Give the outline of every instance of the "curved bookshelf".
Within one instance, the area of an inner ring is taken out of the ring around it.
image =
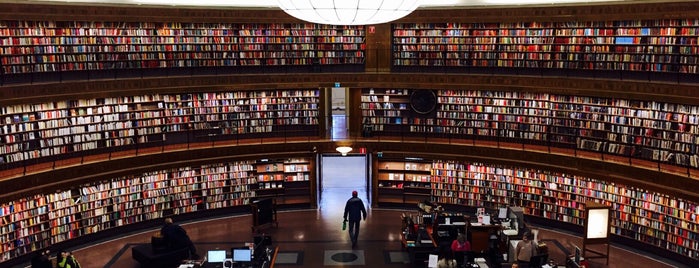
[[[310,167],[313,161],[304,157],[274,160],[280,170],[266,170],[268,160],[247,160],[185,166],[118,177],[105,177],[100,180],[72,186],[68,189],[59,189],[52,193],[39,194],[0,204],[0,263],[6,263],[37,250],[63,244],[72,240],[89,238],[96,234],[131,226],[138,226],[161,218],[203,212],[211,214],[219,210],[225,210],[248,205],[256,198],[268,197],[265,188],[270,184],[269,175],[280,176],[279,184],[273,187],[282,192],[274,196],[281,206],[311,206],[313,187],[309,178],[315,176]]]
[[[250,138],[256,135],[294,137],[319,135],[319,89],[290,89],[286,90],[247,90],[176,94],[158,94],[55,101],[29,104],[19,104],[0,107],[0,162],[12,168],[14,163],[83,154],[111,152],[136,148],[221,139]]]
[[[264,69],[272,69],[282,72],[310,72],[323,66],[349,66],[351,71],[356,65],[363,69],[365,44],[364,29],[360,26],[335,26],[295,23],[192,23],[170,22],[115,22],[93,21],[8,21],[0,21],[0,65],[4,83],[36,82],[35,78],[41,81],[57,81],[78,79],[101,79],[148,76],[181,75],[196,73],[202,74],[248,72],[260,72]]]
[[[1,93],[3,108],[1,122],[5,165],[31,166],[33,160],[56,158],[84,156],[90,152],[125,153],[132,148],[151,146],[162,153],[168,145],[182,146],[240,135],[247,137],[280,133],[268,128],[268,113],[256,110],[264,106],[259,95],[248,95],[241,113],[250,118],[230,117],[238,97],[220,85],[249,85],[254,94],[274,94],[280,91],[264,89],[259,84],[291,88],[317,88],[337,80],[388,95],[390,100],[360,100],[362,113],[377,125],[374,134],[385,140],[390,132],[436,142],[444,137],[449,143],[492,142],[498,146],[508,143],[524,148],[568,149],[573,160],[585,159],[585,152],[601,157],[599,164],[611,155],[627,161],[630,170],[639,158],[660,165],[682,166],[683,179],[692,180],[696,173],[694,87],[687,84],[696,81],[696,19],[678,19],[676,13],[666,20],[624,19],[600,22],[602,17],[534,23],[508,22],[464,22],[441,26],[420,23],[420,30],[404,28],[401,34],[377,33],[402,44],[387,53],[422,70],[439,73],[450,68],[494,72],[515,70],[513,74],[550,74],[554,77],[476,77],[409,74],[333,74],[332,79],[313,74],[315,65],[349,65],[363,69],[364,57],[364,29],[319,29],[305,24],[265,23],[176,22],[173,14],[171,23],[146,21],[132,16],[125,22],[77,22],[65,12],[46,21],[5,20],[0,28],[2,84],[40,81],[36,77],[65,83],[6,87]],[[218,166],[207,166],[194,177],[175,176],[187,183],[180,185],[165,184],[135,183],[146,203],[126,201],[118,205],[135,209],[139,216],[119,215],[122,223],[99,225],[116,203],[94,201],[106,186],[91,180],[73,190],[70,177],[56,185],[27,191],[27,196],[4,202],[18,211],[3,215],[2,234],[32,238],[5,247],[12,254],[27,254],[29,249],[90,234],[99,234],[119,224],[143,221],[167,211],[187,214],[235,206],[258,191],[277,196],[288,195],[290,203],[305,203],[306,184],[297,171],[283,172],[282,180],[269,180],[270,184],[236,184],[248,179],[222,175]],[[479,189],[473,197],[494,197],[497,202],[526,206],[533,217],[575,224],[579,207],[561,200],[572,197],[572,186],[587,191],[575,197],[612,201],[618,206],[615,234],[695,258],[697,237],[696,224],[686,206],[697,203],[669,196],[650,186],[649,195],[644,187],[625,185],[623,190],[615,178],[600,181],[575,176],[575,185],[556,180],[556,190],[536,179],[566,177],[553,172],[539,172],[536,178],[513,175],[510,184],[490,182],[488,164],[474,184],[443,182],[445,189],[427,191],[426,172],[414,170],[402,166],[383,173],[404,174],[397,196],[404,202],[407,196],[440,196],[453,203],[472,202],[461,188]],[[441,103],[434,114],[416,116],[403,104],[409,95],[403,88],[434,89]],[[297,125],[298,113],[312,119],[314,107],[306,115],[303,96],[287,108],[277,105],[274,109],[283,116],[273,126]],[[617,69],[646,82],[657,76],[676,85],[587,79],[608,72],[612,75],[620,74]],[[240,70],[279,74],[272,76],[209,76]],[[311,123],[302,136],[319,136],[317,123]],[[461,90],[464,84],[484,85],[484,90]],[[497,183],[496,191],[480,193],[480,187]],[[284,78],[282,72],[304,72],[302,77]],[[663,183],[661,179],[644,179],[639,185]],[[175,191],[178,202],[160,202]],[[614,97],[620,91],[631,94],[627,100]],[[74,96],[68,101],[51,99],[57,95]],[[150,76],[179,76],[186,78],[149,79]],[[128,96],[112,97],[116,88]],[[457,200],[446,194],[446,190],[457,192]],[[17,226],[6,223],[23,216]],[[556,81],[560,75],[578,78]],[[393,182],[389,178],[383,188],[392,188]],[[682,203],[685,209],[667,209]],[[212,90],[203,90],[200,85],[212,85]],[[629,205],[632,199],[644,206]],[[444,87],[460,88],[449,93]],[[39,186],[42,181],[28,177]],[[681,182],[667,182],[675,187]]]
[[[643,79],[651,76],[668,80],[685,79],[696,81],[699,48],[696,33],[699,28],[699,20],[688,18],[682,19],[632,20],[588,21],[493,23],[394,23],[392,35],[394,71],[432,71],[445,68],[455,71],[467,69],[497,69],[505,72],[516,73],[560,75],[574,70],[579,75],[586,76],[581,70],[597,76],[616,76]]]
[[[585,202],[596,202],[613,207],[611,233],[618,237],[616,241],[631,245],[644,247],[653,246],[653,252],[664,255],[663,251],[669,251],[687,263],[694,263],[699,257],[699,203],[662,193],[617,182],[611,178],[593,178],[565,173],[518,166],[474,162],[466,160],[432,160],[424,159],[418,165],[419,172],[423,172],[423,163],[427,162],[426,171],[420,187],[429,191],[421,200],[427,199],[444,206],[495,209],[508,206],[522,207],[526,216],[532,221],[555,225],[560,224],[570,230],[577,230],[582,233],[585,216]],[[412,193],[394,191],[402,188],[394,186],[410,182],[401,178],[412,171],[411,166],[416,166],[414,157],[397,158],[394,154],[384,158],[378,158],[375,182],[379,188],[377,196],[380,206],[402,205],[411,206],[418,202],[408,198]],[[412,154],[400,153],[407,156]]]
[[[699,152],[696,145],[699,141],[699,106],[655,101],[647,101],[619,98],[592,97],[546,93],[532,93],[512,91],[449,89],[436,90],[438,105],[436,114],[428,115],[412,112],[405,108],[409,105],[405,96],[415,89],[387,89],[374,88],[362,90],[361,101],[362,124],[373,127],[374,135],[399,136],[429,136],[462,139],[494,140],[509,143],[531,144],[580,150],[641,159],[696,169],[699,165]]]
[[[16,238],[25,233],[29,238],[19,241],[20,248],[8,246],[9,253],[21,258],[32,247],[47,246],[46,241],[33,239],[53,239],[60,243],[72,243],[88,236],[108,234],[112,228],[137,228],[147,223],[149,219],[171,213],[175,215],[195,215],[215,213],[216,210],[237,207],[245,202],[240,199],[264,196],[276,196],[286,204],[313,203],[313,162],[299,158],[271,159],[234,160],[234,168],[221,166],[214,155],[228,155],[232,147],[244,153],[255,148],[232,144],[219,148],[211,143],[210,148],[193,149],[175,154],[160,152],[135,157],[130,163],[136,165],[166,157],[180,163],[184,160],[214,159],[205,164],[175,164],[175,167],[142,172],[126,171],[137,175],[115,175],[116,185],[112,179],[88,176],[76,181],[75,174],[83,174],[88,170],[110,170],[107,166],[127,167],[116,159],[63,171],[57,170],[13,180],[31,180],[51,174],[65,184],[41,186],[38,194],[30,194],[3,202],[3,210],[11,212],[2,217],[7,237]],[[493,147],[488,154],[481,148],[460,144],[431,142],[383,141],[362,143],[358,146],[365,146],[371,151],[404,149],[409,143],[417,150],[402,154],[419,157],[399,160],[388,155],[389,166],[378,164],[376,171],[385,175],[384,187],[393,187],[387,183],[402,183],[408,187],[397,188],[399,200],[382,200],[383,188],[377,183],[378,203],[410,202],[443,196],[439,202],[467,205],[495,206],[506,203],[532,208],[528,212],[537,217],[554,222],[575,224],[573,205],[552,198],[572,198],[572,194],[583,196],[581,200],[594,198],[617,202],[624,199],[620,194],[609,192],[624,189],[623,195],[638,200],[646,200],[647,193],[662,201],[649,201],[663,206],[643,206],[644,212],[657,217],[679,219],[687,223],[673,224],[652,217],[662,228],[649,225],[647,231],[658,235],[630,233],[637,228],[619,223],[618,234],[658,246],[675,240],[661,241],[660,238],[668,232],[685,240],[679,250],[695,243],[692,227],[685,227],[693,218],[690,206],[696,206],[695,195],[685,198],[671,190],[649,186],[657,182],[643,177],[660,177],[676,180],[667,186],[683,184],[678,178],[654,173],[631,166],[626,169],[637,169],[635,174],[600,160],[595,161],[605,164],[603,170],[617,170],[629,176],[639,176],[633,184],[602,173],[593,181],[584,175],[566,175],[568,171],[545,171],[554,166],[580,162],[573,156],[564,157],[549,153],[545,159],[529,151]],[[523,172],[501,171],[509,164],[469,164],[469,172],[486,174],[475,177],[451,178],[436,182],[436,170],[458,170],[457,164],[441,166],[421,155],[423,151],[435,154],[459,154],[462,158],[465,151],[481,156],[485,162],[499,157],[519,162],[525,157],[530,161],[547,163],[541,167],[520,168]],[[115,223],[98,224],[116,203],[125,213],[112,217]],[[316,143],[321,152],[334,149],[333,142]],[[520,178],[494,182],[492,174],[501,174]],[[620,219],[638,216],[633,208],[620,208],[631,212],[619,215]],[[565,178],[552,180],[558,185],[536,181],[546,176]],[[117,186],[124,189],[106,195],[104,191]],[[665,209],[674,205],[686,207],[683,211]],[[58,228],[53,228],[48,221],[56,216]],[[267,150],[281,150],[280,144],[271,144]],[[307,142],[295,145],[297,149],[308,148]],[[544,213],[554,206],[555,215]],[[13,220],[28,216],[16,225]],[[440,189],[438,183],[450,183]],[[51,237],[45,228],[52,228]],[[452,191],[458,194],[448,194],[443,191]],[[678,236],[685,229],[690,231]],[[262,143],[252,147],[264,147]],[[131,193],[133,187],[139,193]],[[57,208],[55,216],[50,213]],[[513,151],[521,152],[518,157]]]
[[[611,232],[616,235],[669,251],[689,259],[699,260],[699,203],[694,202],[656,192],[617,183],[612,183],[605,179],[597,179],[525,168],[464,162],[435,160],[433,164],[432,175],[433,188],[432,197],[435,202],[473,207],[484,207],[494,209],[505,206],[522,206],[526,215],[583,226],[585,202],[591,201],[608,205],[613,207]]]

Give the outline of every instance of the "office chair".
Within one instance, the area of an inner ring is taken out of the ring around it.
[[[453,257],[457,262],[457,267],[463,267],[464,263],[464,251],[454,251],[453,253]]]
[[[548,263],[548,254],[542,254],[540,255],[535,255],[530,258],[530,262],[529,267],[534,268],[539,268]]]
[[[473,251],[454,251],[453,254],[454,258],[457,262],[457,267],[470,267],[468,266],[464,266],[467,264],[471,264],[475,263],[475,255]]]

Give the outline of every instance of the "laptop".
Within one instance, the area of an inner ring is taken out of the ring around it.
[[[235,263],[239,266],[245,267],[251,264],[252,260],[252,253],[251,249],[247,248],[236,248],[232,249],[232,259],[234,263]]]
[[[207,253],[207,257],[205,267],[208,268],[223,268],[224,261],[226,260],[226,250],[209,250]]]

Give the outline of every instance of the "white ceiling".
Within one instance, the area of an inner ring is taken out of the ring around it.
[[[117,5],[145,5],[168,6],[184,6],[191,7],[195,6],[238,7],[263,8],[277,8],[276,0],[0,0],[0,3],[39,3],[46,4],[87,3]],[[660,2],[655,0],[422,0],[421,8],[473,7],[480,7],[497,5],[502,6],[544,5],[607,3],[616,2],[634,2],[638,3],[647,2]]]

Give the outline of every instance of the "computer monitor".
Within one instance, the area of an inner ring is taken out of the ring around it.
[[[504,219],[508,218],[508,208],[506,207],[502,208],[499,208],[498,211],[498,218],[500,219]]]
[[[223,263],[226,258],[226,251],[224,250],[209,250],[207,253],[207,262],[210,263]]]
[[[510,207],[509,210],[510,214],[509,217],[514,223],[511,224],[512,228],[514,228],[518,230],[520,230],[526,227],[524,223],[524,220],[523,215],[524,217],[523,208],[521,207]]]
[[[251,262],[252,260],[251,250],[248,248],[236,248],[232,249],[232,257],[234,262]]]

